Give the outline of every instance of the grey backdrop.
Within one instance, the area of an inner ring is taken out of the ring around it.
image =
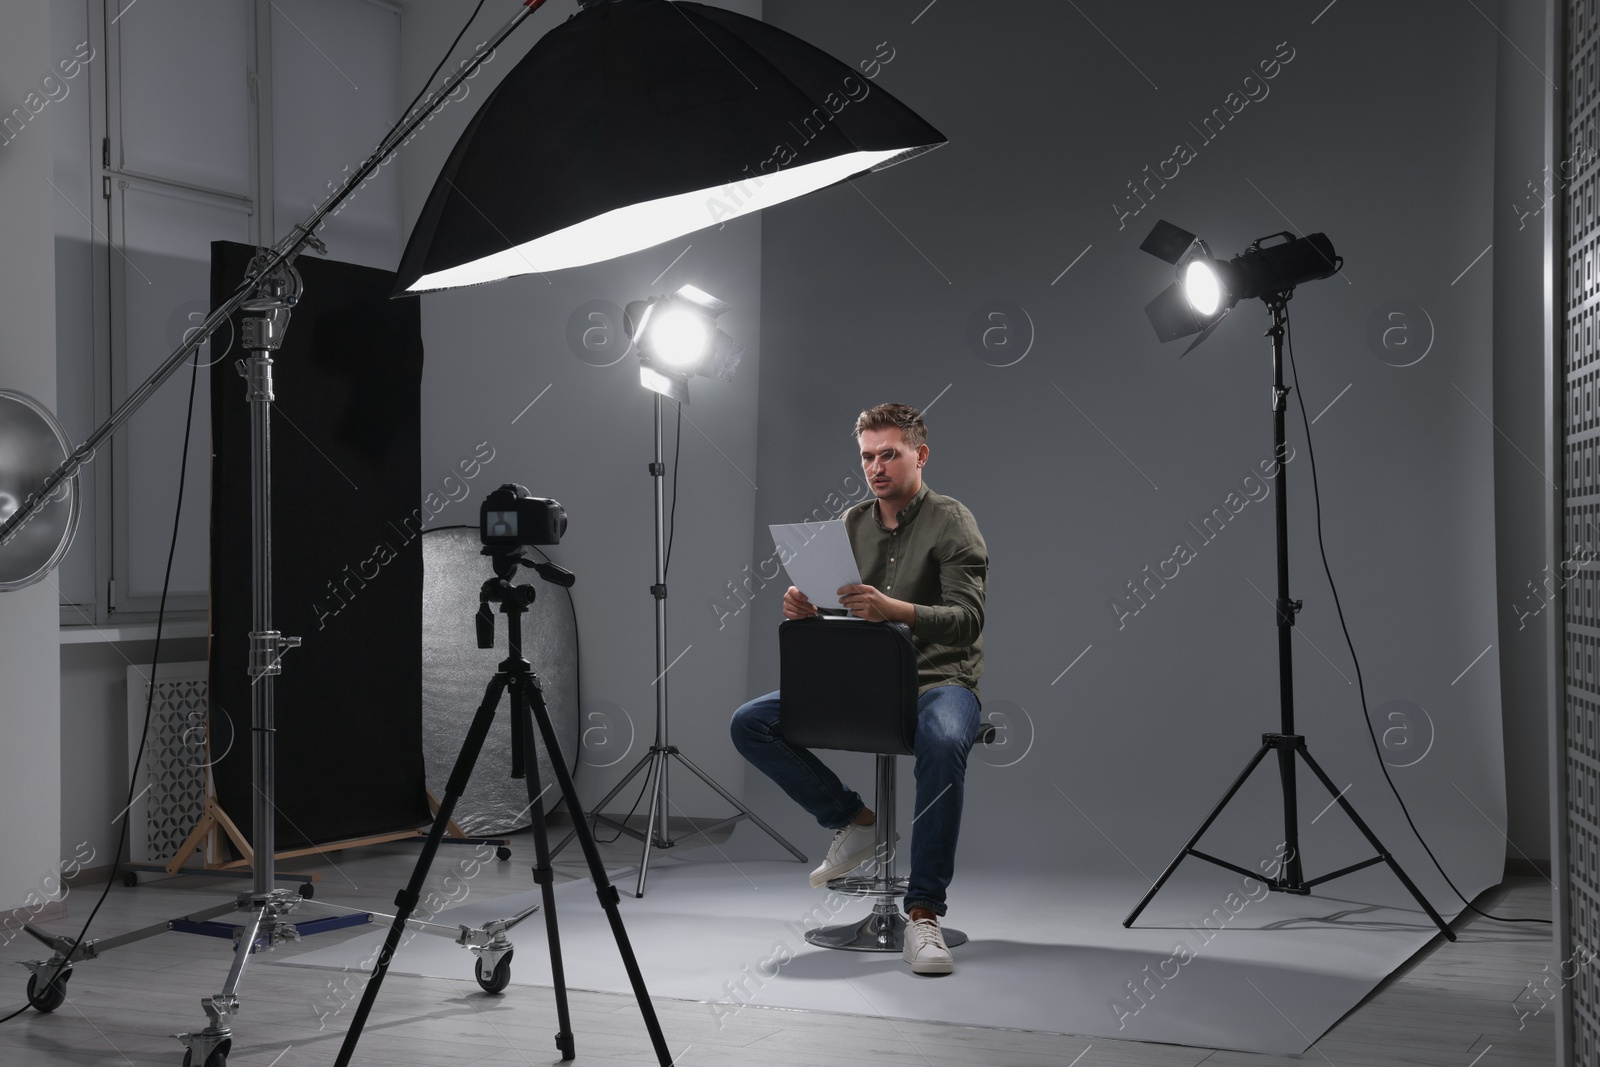
[[[1191,531],[1271,450],[1267,316],[1259,303],[1241,307],[1206,345],[1180,362],[1181,345],[1158,346],[1141,310],[1171,273],[1136,247],[1159,216],[1199,232],[1229,254],[1275,230],[1326,231],[1348,262],[1344,276],[1303,286],[1292,304],[1305,405],[1315,424],[1327,548],[1386,757],[1421,829],[1465,892],[1499,881],[1505,808],[1497,661],[1495,618],[1490,354],[1491,212],[1496,30],[1460,5],[1363,3],[1272,5],[1056,3],[839,5],[769,0],[765,18],[843,57],[871,56],[885,40],[895,55],[878,80],[942,128],[951,144],[902,168],[766,212],[762,237],[761,484],[754,527],[810,513],[852,468],[851,419],[861,407],[891,399],[931,407],[928,483],[972,507],[992,555],[983,690],[1008,744],[973,756],[961,863],[994,861],[1155,875],[1278,719],[1271,498],[1247,505],[1209,545]],[[1318,758],[1442,909],[1457,907],[1406,829],[1378,769],[1317,548],[1310,473],[1298,408],[1290,404],[1291,591],[1307,603],[1294,641],[1299,723]],[[1261,771],[1208,841],[1240,863],[1268,856],[1281,837],[1274,775]],[[755,594],[748,691],[775,688],[779,581]],[[1198,555],[1121,629],[1109,602],[1185,540]],[[1308,875],[1364,858],[1366,849],[1337,811],[1306,831]],[[1024,309],[1010,318],[1009,349],[971,344],[968,321],[996,300]],[[1181,140],[1196,152],[1135,216],[1128,183],[1155,170]],[[767,783],[752,774],[747,799],[813,844],[819,837]],[[1237,108],[1210,142],[1196,129],[1213,108]],[[1302,776],[1303,825],[1328,797]],[[1275,78],[1244,82],[1277,54]],[[866,761],[839,759],[865,785]]]
[[[1120,4],[770,3],[763,16],[870,72],[949,135],[952,144],[910,164],[608,265],[425,298],[424,481],[486,438],[499,450],[471,497],[508,478],[564,500],[574,516],[569,541],[551,556],[577,570],[587,732],[581,790],[591,803],[633,762],[650,724],[648,402],[628,361],[604,369],[581,362],[565,340],[568,318],[588,299],[622,301],[692,280],[738,306],[729,326],[753,345],[734,383],[698,383],[689,410],[672,587],[672,670],[675,742],[735,789],[745,774],[725,735],[736,702],[775,687],[779,580],[734,593],[770,554],[765,525],[835,508],[856,467],[849,427],[858,409],[890,398],[931,407],[930,484],[974,509],[993,554],[984,694],[1007,743],[973,757],[962,859],[1154,874],[1278,719],[1272,617],[1272,562],[1271,498],[1249,504],[1210,545],[1189,532],[1271,451],[1265,312],[1246,305],[1190,358],[1156,344],[1141,310],[1171,273],[1136,247],[1158,216],[1198,231],[1227,253],[1276,230],[1327,231],[1349,263],[1344,276],[1307,285],[1293,303],[1306,406],[1316,422],[1326,540],[1385,753],[1423,831],[1467,893],[1499,880],[1505,807],[1497,654],[1478,655],[1495,641],[1490,301],[1496,33],[1483,16],[1454,4]],[[1294,594],[1307,602],[1295,640],[1300,724],[1323,763],[1442,909],[1448,894],[1407,832],[1379,774],[1316,547],[1308,458],[1292,401],[1290,496]],[[1278,843],[1275,786],[1264,771],[1218,828],[1214,847],[1250,864]],[[408,224],[478,96],[446,109],[402,156],[402,212]],[[408,6],[404,84],[420,81],[471,5],[456,2]],[[1123,629],[1108,604],[1183,539],[1200,551]],[[1307,833],[1310,874],[1362,859],[1366,849],[1335,812]],[[747,776],[746,799],[814,851],[826,838],[759,776]],[[1183,140],[1195,153],[1136,215],[1128,183],[1157,169]],[[969,323],[1000,300],[1013,307],[988,348],[968,341]],[[758,832],[739,828],[728,854],[779,854]],[[683,783],[679,803],[695,817],[720,810],[709,794]],[[471,83],[479,95],[514,65],[524,40]],[[1195,128],[1215,107],[1229,116],[1211,140]],[[1277,55],[1275,78],[1244,82]],[[864,784],[866,759],[838,761]],[[1325,802],[1303,791],[1307,822]]]

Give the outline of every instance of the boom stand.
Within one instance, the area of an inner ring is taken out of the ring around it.
[[[1276,467],[1274,476],[1277,562],[1277,596],[1275,607],[1278,631],[1281,732],[1262,734],[1261,746],[1210,813],[1121,925],[1129,928],[1186,857],[1190,855],[1266,884],[1270,890],[1305,895],[1315,886],[1382,862],[1386,864],[1449,942],[1456,940],[1456,936],[1308,751],[1305,738],[1294,731],[1294,718],[1291,639],[1294,622],[1303,602],[1289,599],[1288,528],[1284,458],[1286,447],[1284,411],[1289,390],[1284,383],[1282,366],[1287,302],[1292,296],[1292,290],[1262,296],[1274,319],[1267,334],[1272,340],[1274,383],[1272,395]],[[1195,845],[1269,752],[1277,752],[1284,817],[1284,861],[1278,877],[1262,878],[1261,874],[1199,851]],[[1299,840],[1295,760],[1300,757],[1378,854],[1372,858],[1308,880],[1303,877]]]
[[[51,1011],[65,1000],[64,987],[75,963],[168,930],[232,938],[235,956],[220,991],[201,1000],[208,1022],[199,1032],[176,1034],[185,1047],[184,1067],[223,1067],[232,1044],[231,1018],[239,1009],[238,987],[251,954],[302,936],[370,921],[364,912],[295,924],[288,917],[302,897],[291,890],[275,888],[275,725],[274,684],[284,652],[302,643],[273,629],[271,597],[271,421],[273,353],[280,347],[292,308],[299,299],[302,283],[291,263],[257,271],[249,298],[232,302],[252,315],[244,319],[242,333],[248,356],[239,366],[251,408],[252,608],[248,671],[251,678],[253,862],[252,889],[229,902],[114,937],[83,942],[26,928],[30,935],[55,950],[50,960],[25,962],[32,974],[28,984],[30,1002],[40,1011]],[[212,921],[229,911],[248,911],[248,917],[239,925]],[[262,268],[268,257],[264,251],[253,266]]]
[[[655,600],[656,673],[656,736],[650,749],[596,806],[594,817],[643,843],[635,897],[643,897],[651,848],[671,848],[685,838],[673,839],[668,821],[670,801],[667,780],[669,759],[676,759],[737,810],[733,816],[694,830],[684,838],[708,834],[747,817],[803,864],[808,858],[668,741],[667,653],[666,620],[664,481],[662,395],[654,393],[654,460],[648,469],[654,481],[655,550],[655,581],[650,590]],[[647,768],[646,787],[652,795],[646,829],[642,832],[599,812],[634,778]],[[577,832],[576,827],[553,850],[558,854]]]
[[[539,680],[522,652],[521,617],[537,596],[534,587],[510,583],[518,565],[533,567],[544,579],[570,588],[574,576],[557,565],[530,562],[515,551],[506,554],[486,548],[483,553],[492,556],[496,577],[483,583],[477,620],[479,648],[493,648],[493,617],[489,605],[497,602],[507,619],[508,655],[490,680],[449,778],[438,811],[407,886],[395,896],[397,912],[337,1058],[335,1067],[347,1067],[411,913],[420,899],[426,877],[456,803],[465,789],[503,695],[510,689],[513,750],[512,776],[525,778],[532,811],[536,862],[533,879],[541,887],[559,1025],[555,1040],[564,1060],[572,1060],[575,1050],[568,1009],[548,845],[530,712],[538,727],[587,864],[661,1067],[671,1067],[672,1061],[618,909],[619,895],[608,879],[582,810],[543,698]],[[509,953],[499,964],[509,967]]]
[[[300,899],[299,894],[275,887],[275,677],[282,671],[279,662],[286,650],[301,645],[300,637],[285,637],[273,628],[271,546],[271,421],[273,353],[280,347],[292,308],[300,296],[300,276],[291,265],[263,279],[257,297],[242,305],[245,311],[265,313],[243,320],[244,346],[250,355],[239,369],[246,380],[251,416],[252,570],[252,628],[249,637],[249,674],[251,678],[253,888],[249,895],[240,894],[239,905],[250,909],[221,992],[201,1001],[209,1022],[202,1031],[178,1035],[186,1049],[185,1064],[209,1065],[214,1050],[231,1048],[231,1017],[238,1007],[237,988],[258,936],[265,926],[271,945],[282,939],[286,916]]]
[[[0,545],[12,537],[181,366],[198,355],[200,347],[239,309],[253,314],[244,320],[243,336],[249,355],[242,368],[252,412],[252,625],[249,660],[252,693],[253,889],[234,900],[114,937],[82,941],[26,928],[29,935],[54,950],[49,961],[27,961],[29,1001],[38,1011],[52,1011],[66,1001],[65,986],[75,963],[170,930],[231,938],[236,944],[234,959],[221,992],[201,999],[209,1024],[199,1032],[176,1035],[186,1047],[184,1067],[224,1067],[232,1044],[231,1017],[238,1009],[237,987],[250,954],[294,938],[369,921],[364,913],[291,924],[285,917],[300,899],[290,891],[275,889],[275,720],[273,684],[283,653],[301,643],[272,629],[270,517],[270,405],[273,401],[271,353],[279,348],[290,311],[299,298],[300,280],[292,262],[308,245],[325,254],[326,246],[315,234],[338,209],[545,0],[522,0],[513,16],[414,110],[401,118],[366,159],[313,212],[270,249],[261,249],[244,284],[213,310],[199,327],[185,332],[184,340],[0,525]],[[247,909],[251,916],[242,926],[212,922],[217,915]],[[663,1064],[669,1063],[657,1037]],[[568,783],[563,766],[558,773]]]

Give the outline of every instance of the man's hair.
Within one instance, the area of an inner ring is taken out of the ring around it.
[[[920,411],[908,405],[897,403],[884,403],[861,412],[855,423],[854,434],[858,439],[865,431],[893,428],[900,430],[907,445],[914,450],[927,442],[927,428]]]

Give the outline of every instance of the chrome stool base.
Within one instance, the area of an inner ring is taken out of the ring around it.
[[[876,796],[878,803],[875,854],[865,865],[871,872],[869,876],[847,875],[827,882],[830,892],[843,895],[875,898],[872,911],[864,920],[809,930],[803,935],[808,943],[824,948],[871,952],[903,952],[908,919],[901,911],[896,901],[906,893],[907,879],[896,875],[894,842],[898,840],[895,830],[895,755],[880,752],[876,757]],[[948,948],[963,944],[969,939],[963,931],[941,926],[941,932]]]
[[[808,943],[825,948],[872,952],[900,952],[904,949],[907,918],[896,910],[885,911],[875,908],[872,914],[859,922],[819,928],[805,932],[805,939]],[[940,926],[946,946],[953,948],[965,943],[969,938],[961,930]]]

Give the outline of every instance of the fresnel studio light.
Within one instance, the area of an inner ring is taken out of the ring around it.
[[[672,295],[630,302],[625,310],[627,331],[639,351],[641,385],[680,403],[688,403],[687,380],[696,375],[731,381],[745,348],[716,326],[716,319],[731,306],[692,285],[684,285]]]
[[[1456,940],[1452,931],[1308,751],[1305,737],[1295,732],[1291,636],[1302,601],[1290,599],[1289,578],[1285,411],[1288,392],[1282,372],[1288,317],[1287,308],[1297,286],[1334,275],[1344,263],[1324,233],[1300,237],[1284,231],[1256,240],[1241,254],[1225,260],[1216,258],[1205,241],[1162,219],[1139,247],[1175,267],[1176,279],[1145,307],[1146,313],[1161,343],[1196,334],[1184,355],[1205,341],[1240,300],[1262,299],[1273,320],[1267,332],[1272,344],[1275,526],[1277,596],[1273,606],[1276,619],[1280,704],[1280,731],[1261,735],[1261,744],[1238,777],[1122,923],[1129,927],[1188,856],[1261,880],[1272,891],[1304,895],[1318,885],[1384,862],[1448,940]],[[1205,853],[1195,846],[1267,755],[1277,754],[1284,825],[1281,868],[1271,878]],[[1365,860],[1309,879],[1303,874],[1296,781],[1297,759],[1305,763],[1377,854]]]
[[[1260,298],[1271,301],[1281,296],[1285,301],[1297,285],[1331,276],[1341,268],[1343,259],[1335,254],[1331,240],[1319,232],[1301,238],[1285,231],[1255,240],[1242,254],[1226,260],[1216,259],[1206,241],[1163,220],[1158,222],[1139,248],[1175,266],[1177,279],[1145,307],[1146,313],[1162,343],[1199,333],[1183,354],[1201,344],[1239,301]]]

